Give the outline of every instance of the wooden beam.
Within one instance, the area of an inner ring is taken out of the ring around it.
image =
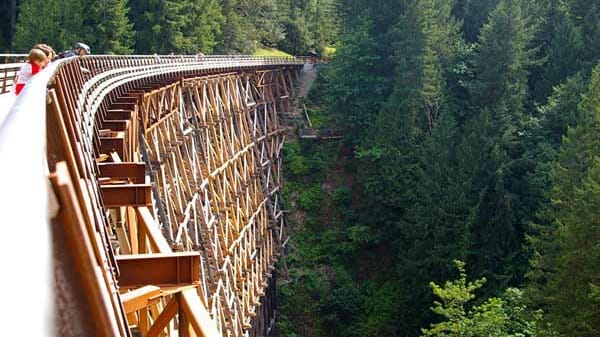
[[[124,255],[117,256],[116,259],[119,269],[118,282],[121,287],[135,287],[147,285],[154,285],[158,286],[195,284],[200,282],[200,252],[184,252],[182,253],[152,254]]]
[[[100,171],[100,177],[121,178],[128,178],[135,184],[145,184],[145,164],[143,163],[121,162],[123,163],[99,163],[98,167]]]
[[[106,115],[104,119],[107,121],[130,120],[134,111],[130,110],[118,109],[108,109]]]
[[[156,297],[160,295],[161,291],[159,287],[148,285],[120,295],[121,300],[123,304],[125,311],[128,314],[134,312],[143,308],[146,308],[153,304],[151,300]]]
[[[129,128],[130,120],[103,120],[105,121],[101,121],[101,123],[100,127],[103,129],[109,129],[113,131],[125,131]]]
[[[197,289],[188,289],[182,291],[179,295],[179,300],[182,304],[183,313],[186,317],[196,334],[200,337],[220,337],[221,335],[218,330],[215,322],[211,318],[207,310],[200,300]]]
[[[134,207],[127,207],[127,223],[129,238],[130,245],[132,254],[136,254],[140,253],[139,249],[138,240],[138,225],[137,216]]]
[[[100,153],[108,154],[113,151],[116,151],[122,159],[126,159],[125,133],[122,131],[117,131],[111,136],[102,136],[98,139],[100,139]]]
[[[123,184],[121,185],[101,185],[101,191],[105,206],[108,208],[126,206],[147,206],[152,204],[151,184]]]
[[[155,320],[153,326],[147,331],[146,337],[158,337],[159,335],[178,312],[178,304],[176,298],[172,298],[165,307]]]
[[[152,250],[159,253],[168,253],[173,251],[166,240],[155,222],[151,212],[148,207],[136,207],[136,212],[138,216],[138,224],[143,230],[150,242]]]

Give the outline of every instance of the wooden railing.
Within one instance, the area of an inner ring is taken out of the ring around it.
[[[28,57],[28,54],[1,54],[0,52],[0,64],[17,63],[21,63],[26,61]]]

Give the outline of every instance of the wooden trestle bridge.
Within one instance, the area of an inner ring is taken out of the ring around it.
[[[49,184],[50,231],[53,256],[55,334],[62,336],[267,336],[274,321],[276,265],[286,240],[285,223],[280,196],[283,130],[278,121],[278,113],[288,111],[296,74],[309,59],[220,56],[89,56],[56,62],[33,79],[44,83],[26,88],[14,105],[31,104],[42,97],[41,111],[27,111],[46,121],[46,155]],[[10,74],[10,65],[4,65],[4,74]]]

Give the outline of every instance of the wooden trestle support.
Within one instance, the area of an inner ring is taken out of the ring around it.
[[[52,185],[61,210],[54,220],[54,238],[62,240],[55,252],[61,262],[56,273],[62,287],[77,286],[85,300],[76,308],[92,317],[83,327],[73,327],[68,312],[58,312],[58,326],[87,331],[98,336],[131,336],[132,331],[142,336],[267,336],[273,321],[276,263],[285,239],[285,223],[279,195],[284,134],[278,120],[278,113],[289,110],[289,96],[293,94],[293,77],[299,68],[298,64],[263,67],[231,67],[217,71],[182,71],[135,77],[118,83],[118,72],[111,76],[115,81],[90,84],[76,63],[66,63],[48,89],[48,158]],[[82,63],[95,75],[105,71],[100,60],[92,59]],[[85,92],[105,92],[94,99],[86,98]],[[85,94],[72,94],[78,90]]]

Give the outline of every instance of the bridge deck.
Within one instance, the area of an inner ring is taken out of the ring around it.
[[[293,76],[306,60],[294,58],[163,56],[95,56],[60,61],[26,87],[0,127],[0,162],[19,162],[18,153],[33,157],[34,161],[43,162],[39,143],[6,152],[10,138],[27,130],[26,119],[47,120],[46,149],[52,190],[56,200],[52,218],[53,240],[60,240],[60,248],[54,254],[60,280],[57,293],[63,306],[78,308],[77,312],[58,312],[57,326],[63,336],[67,331],[104,336],[130,336],[133,330],[144,336],[177,333],[184,337],[192,331],[198,336],[260,336],[270,329],[274,312],[275,263],[287,238],[279,193],[283,131],[278,121],[278,113],[289,110],[289,97],[293,95]],[[10,174],[13,181],[28,179],[17,171],[2,166],[0,176]],[[0,195],[9,207],[18,201],[3,191]],[[41,183],[33,188],[43,192],[46,185]],[[92,325],[86,319],[87,313],[94,318]]]

